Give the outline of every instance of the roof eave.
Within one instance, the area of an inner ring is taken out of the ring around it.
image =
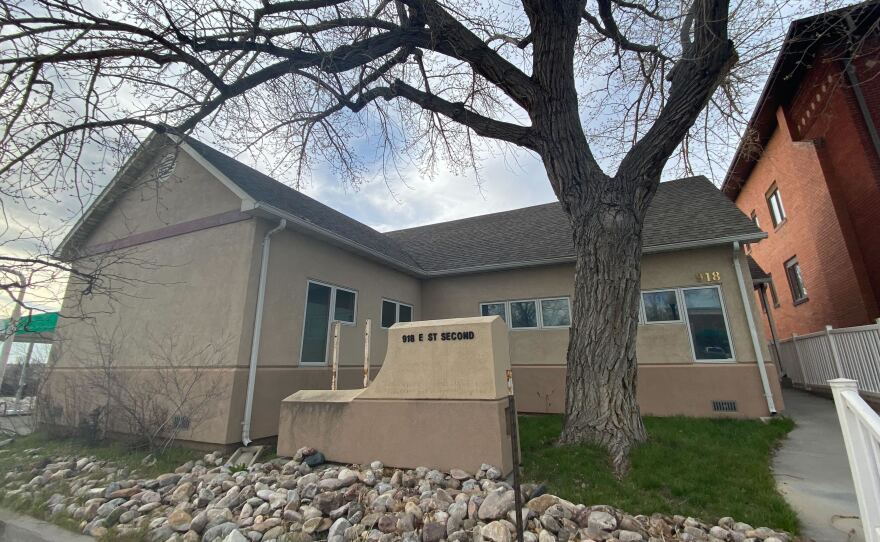
[[[158,137],[157,132],[151,132],[126,161],[100,193],[93,203],[91,203],[82,215],[71,228],[51,254],[52,258],[61,261],[69,261],[76,258],[69,253],[70,246],[89,220],[100,207],[121,179],[128,175],[139,157],[151,146]]]
[[[435,278],[469,274],[517,269],[575,262],[576,257],[572,255],[563,257],[485,265],[481,266],[472,266],[446,270],[424,271],[425,278]],[[757,242],[767,237],[767,232],[760,231],[754,233],[720,237],[716,238],[652,246],[643,248],[643,254],[649,254],[726,245],[736,242]]]

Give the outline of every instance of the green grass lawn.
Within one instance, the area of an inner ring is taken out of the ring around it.
[[[587,445],[558,447],[554,445],[562,427],[562,417],[558,415],[520,416],[520,428],[525,480],[546,483],[550,492],[573,502],[590,505],[603,504],[614,506],[632,514],[662,513],[688,515],[707,521],[717,521],[720,517],[729,516],[752,525],[797,532],[797,515],[776,490],[770,467],[770,460],[774,448],[794,426],[794,422],[786,418],[777,418],[766,424],[761,421],[672,417],[644,419],[650,441],[638,447],[632,454],[632,469],[626,478],[619,482],[613,475],[607,455],[599,448]]]

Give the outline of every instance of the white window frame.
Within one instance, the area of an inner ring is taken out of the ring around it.
[[[775,228],[777,228],[787,221],[787,213],[782,202],[781,195],[778,185],[774,182],[769,190],[765,194],[765,199],[767,202],[769,213],[770,211],[771,222]],[[774,199],[780,216],[777,222],[776,210],[774,210]]]
[[[723,292],[720,285],[704,285],[679,288],[682,303],[681,306],[684,312],[684,320],[687,327],[688,338],[691,346],[692,356],[695,363],[709,363],[707,364],[719,363],[723,364],[736,363],[736,354],[734,340],[730,328],[730,324],[726,309],[726,304],[724,299]],[[693,337],[689,319],[687,313],[687,308],[684,295],[684,290],[708,289],[711,288],[716,289],[718,294],[726,330],[731,350],[731,357],[724,359],[697,359]]]
[[[558,297],[549,297],[537,299],[538,307],[538,320],[541,329],[567,329],[571,327],[572,314],[570,298],[567,296],[560,296]],[[557,326],[545,325],[543,321],[543,313],[541,303],[544,301],[556,301],[558,300],[565,300],[568,307],[569,317],[569,324]]]
[[[542,320],[538,304],[538,300],[534,298],[528,299],[521,299],[507,300],[508,327],[513,331],[532,330],[541,329]],[[523,326],[517,327],[513,327],[512,311],[510,309],[510,303],[526,303],[530,302],[534,304],[536,312],[536,325],[533,327],[527,327]]]
[[[355,299],[353,322],[339,321],[342,326],[355,326],[357,321],[358,305],[358,290],[329,283],[313,279],[307,279],[307,283],[305,293],[303,305],[303,316],[301,322],[301,333],[300,348],[299,365],[304,366],[327,366],[329,345],[332,337],[332,326],[334,321],[337,321],[335,317],[335,308],[336,294],[337,290],[342,290],[348,292],[354,293]],[[304,362],[302,357],[305,335],[305,322],[308,305],[308,293],[310,284],[314,284],[330,288],[331,292],[329,304],[330,310],[330,318],[328,318],[327,333],[327,340],[325,341],[324,358],[324,362]]]
[[[556,326],[544,325],[541,307],[541,302],[545,301],[566,300],[569,312],[569,319],[571,322],[572,316],[570,296],[565,295],[536,298],[530,298],[479,302],[478,307],[478,315],[482,316],[482,307],[485,305],[503,304],[505,308],[505,314],[507,318],[505,323],[510,331],[531,331],[545,329],[569,329],[571,324],[563,326]],[[518,302],[534,302],[536,309],[536,318],[537,326],[533,327],[513,327],[512,322],[512,315],[509,304]]]
[[[654,289],[642,290],[640,292],[639,309],[639,315],[640,323],[647,325],[666,324],[678,324],[683,323],[683,314],[682,305],[683,297],[679,288],[652,288]],[[646,293],[661,292],[666,292],[671,291],[675,294],[678,307],[679,318],[675,320],[647,321],[647,319],[643,295]]]
[[[387,298],[381,298],[379,312],[379,321],[381,329],[390,329],[390,327],[384,327],[382,320],[382,312],[383,306],[385,302],[394,303],[395,305],[395,324],[400,322],[400,306],[405,306],[410,308],[413,319],[410,321],[415,321],[414,305],[393,299]]]

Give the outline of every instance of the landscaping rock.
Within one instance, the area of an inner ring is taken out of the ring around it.
[[[502,487],[493,491],[486,496],[479,508],[478,515],[479,519],[484,520],[493,520],[505,517],[510,510],[514,508],[514,491]]]
[[[305,447],[292,459],[278,458],[235,472],[224,464],[221,453],[210,454],[153,478],[142,478],[109,462],[89,457],[48,457],[33,468],[0,474],[0,490],[8,497],[22,498],[30,495],[53,518],[69,517],[80,522],[81,531],[92,536],[114,539],[146,532],[145,540],[161,542],[312,542],[325,539],[331,542],[513,542],[515,536],[514,491],[493,465],[483,465],[474,475],[456,468],[447,473],[423,467],[412,469],[389,469],[376,460],[368,465],[331,465],[318,451]],[[791,542],[791,535],[765,527],[754,527],[725,516],[711,526],[694,517],[632,516],[608,506],[575,504],[548,493],[542,485],[523,485],[525,531],[523,542],[567,542],[577,540],[608,542]]]
[[[176,510],[168,516],[168,525],[177,532],[184,532],[189,530],[193,519],[190,514],[183,510]]]

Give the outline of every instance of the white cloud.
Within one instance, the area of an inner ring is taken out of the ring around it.
[[[440,165],[432,177],[421,174],[415,167],[404,170],[401,177],[387,178],[380,175],[356,189],[337,180],[316,175],[303,192],[329,206],[381,231],[386,231],[457,219],[523,207],[553,201],[555,197],[542,164],[536,156],[525,151],[514,151],[505,156],[497,155],[482,162],[479,173],[457,175]]]

